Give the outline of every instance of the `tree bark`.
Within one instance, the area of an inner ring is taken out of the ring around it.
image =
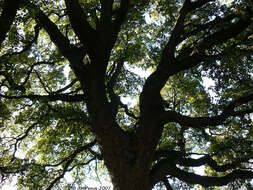
[[[3,4],[3,9],[2,13],[0,17],[0,47],[2,43],[5,40],[7,32],[10,30],[12,23],[13,22],[17,12],[19,5],[19,0],[5,0]]]
[[[121,143],[112,145],[113,147],[106,146],[104,143],[101,149],[105,164],[108,170],[115,190],[127,190],[134,189],[143,190],[147,190],[151,189],[149,181],[149,173],[151,164],[150,157],[142,157],[141,151],[137,151],[139,150],[136,140],[138,139],[134,139],[129,135],[125,135],[120,137]],[[151,156],[151,152],[146,153]]]
[[[134,189],[143,190],[147,190],[151,189],[149,185],[148,176],[148,171],[143,170],[143,167],[138,167],[135,165],[131,166],[126,164],[127,165],[124,165],[120,168],[114,168],[113,174],[110,170],[110,174],[111,178],[114,188],[114,190],[125,190]]]

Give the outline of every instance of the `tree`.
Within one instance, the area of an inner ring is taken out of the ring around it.
[[[1,86],[0,90],[1,122],[1,144],[0,171],[3,182],[17,176],[17,186],[22,189],[59,189],[70,188],[70,184],[64,182],[64,176],[67,172],[72,175],[76,186],[83,187],[87,168],[97,161],[106,167],[115,189],[122,190],[136,189],[141,190],[153,189],[159,183],[169,189],[176,185],[191,185],[198,184],[204,187],[224,186],[228,185],[234,188],[239,185],[250,187],[253,176],[252,166],[253,152],[253,128],[251,113],[253,113],[252,51],[253,39],[252,31],[253,5],[251,1],[237,0],[227,4],[212,0],[183,1],[179,0],[102,0],[98,1],[82,0],[37,0],[6,0],[1,2],[0,33],[1,56],[0,63]],[[152,73],[146,78],[138,76],[135,72],[136,68]],[[192,168],[205,165],[205,172],[203,176],[196,174]],[[213,85],[208,89],[203,86],[206,80],[212,81]],[[123,103],[124,96],[130,98],[132,102]]]

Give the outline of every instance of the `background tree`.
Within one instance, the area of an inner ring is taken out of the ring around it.
[[[220,1],[206,0],[186,1],[176,0],[93,0],[58,0],[54,1],[46,0],[7,0],[1,1],[0,18],[0,42],[1,46],[0,69],[1,80],[0,89],[1,134],[0,139],[0,170],[2,183],[17,177],[17,188],[22,189],[60,189],[78,187],[83,188],[89,168],[106,167],[115,189],[124,190],[134,189],[145,190],[161,186],[171,189],[190,189],[195,183],[204,187],[226,186],[231,189],[240,187],[251,188],[253,149],[253,130],[251,113],[253,113],[252,59],[253,35],[253,5],[251,1],[237,0],[224,5]],[[146,79],[136,74],[136,68],[152,73]],[[193,167],[205,166],[205,172],[203,176],[196,174]],[[73,184],[69,184],[64,177],[68,173],[72,175]],[[203,84],[208,80],[214,84],[207,89]],[[123,103],[125,97],[132,101]]]

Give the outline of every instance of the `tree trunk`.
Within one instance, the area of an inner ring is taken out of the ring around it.
[[[116,164],[111,162],[113,161],[111,160],[110,159],[111,164],[107,165],[114,188],[114,190],[148,190],[152,188],[150,188],[149,179],[149,171],[147,167],[142,164],[143,160],[139,159],[136,164],[127,163],[125,162],[125,158],[114,158],[116,162]]]
[[[123,170],[121,171],[119,170],[116,175],[114,173],[114,176],[111,175],[112,182],[114,187],[114,190],[150,190],[150,186],[149,186],[147,174],[143,173],[142,171],[135,168],[131,168],[129,172],[129,170],[127,171]],[[117,175],[119,176],[116,176]]]
[[[151,150],[146,147],[139,147],[141,146],[138,142],[139,139],[135,137],[135,133],[127,134],[128,132],[113,138],[115,140],[108,140],[106,144],[104,140],[100,148],[103,156],[104,162],[108,170],[115,190],[147,190],[151,189],[149,179],[149,173],[152,161],[153,155]]]

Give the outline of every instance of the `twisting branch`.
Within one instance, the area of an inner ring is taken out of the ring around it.
[[[141,125],[141,129],[143,126],[143,135],[146,136],[147,130],[145,126],[150,125],[150,121],[141,118],[152,118],[156,117],[163,112],[163,101],[160,92],[166,83],[168,79],[171,75],[176,73],[180,71],[179,65],[176,61],[175,57],[174,52],[176,45],[177,39],[183,32],[185,19],[188,13],[198,8],[211,1],[212,0],[201,0],[194,2],[189,1],[191,0],[185,0],[183,5],[180,11],[179,16],[175,25],[173,29],[169,40],[162,53],[162,57],[155,72],[152,73],[147,79],[144,85],[143,90],[140,97],[140,111],[141,119],[140,117]],[[162,132],[162,126],[160,126],[158,130],[157,123],[160,122],[154,122],[157,124],[153,126],[148,128],[150,135],[154,136],[155,133],[158,137]],[[192,62],[188,60],[187,64]],[[152,138],[157,139],[157,136]]]
[[[97,141],[95,140],[91,142],[78,148],[71,154],[62,159],[60,162],[53,164],[45,164],[40,166],[47,167],[55,167],[60,166],[60,165],[74,157],[76,157],[74,156],[86,150],[89,151],[90,151],[91,148],[96,145]],[[93,156],[97,159],[97,158],[94,154]]]
[[[50,184],[47,189],[50,190],[60,179],[64,177],[65,173],[72,170],[77,166],[83,165],[87,165],[92,161],[96,159],[96,157],[91,158],[91,159],[86,162],[74,164],[72,167],[70,167],[71,165],[74,161],[77,155],[89,149],[94,146],[97,142],[98,141],[94,140],[93,141],[87,144],[77,148],[73,153],[63,159],[58,163],[54,164],[39,164],[33,163],[35,162],[29,163],[27,159],[22,159],[14,158],[16,159],[22,162],[23,162],[23,164],[17,167],[15,166],[6,166],[0,167],[0,174],[4,175],[5,174],[10,174],[21,173],[30,169],[33,167],[39,167],[46,171],[45,167],[57,167],[61,165],[65,165],[63,166],[63,170],[60,170],[61,174],[54,179]]]
[[[167,149],[160,149],[162,150],[157,150],[155,153],[154,160],[157,161],[164,160],[161,162],[166,162],[171,163],[178,164],[182,166],[191,167],[197,167],[205,165],[209,166],[217,172],[225,172],[229,170],[240,168],[242,163],[244,163],[248,162],[251,158],[250,156],[245,156],[237,159],[230,163],[222,165],[219,165],[212,157],[212,155],[205,155],[197,159],[189,158],[187,157],[192,154],[191,153],[187,153],[180,151],[171,150]]]
[[[42,118],[42,117],[37,120],[39,121],[37,121],[31,125],[27,128],[23,135],[22,135],[17,138],[16,137],[16,141],[14,145],[14,148],[12,162],[15,158],[15,155],[17,151],[18,146],[19,146],[18,144],[29,135],[29,132],[37,126]]]
[[[175,122],[180,124],[181,125],[190,127],[194,128],[198,128],[201,129],[210,126],[216,126],[222,124],[228,118],[232,116],[243,116],[246,114],[253,113],[253,108],[246,109],[238,111],[234,111],[234,110],[237,106],[242,105],[249,102],[253,100],[253,94],[249,94],[244,96],[243,96],[233,101],[226,106],[223,111],[222,114],[216,116],[206,117],[194,117],[186,116],[176,112],[177,111],[166,111],[162,114],[161,115],[161,120],[164,124],[170,122]]]
[[[192,2],[189,0],[185,0],[182,7],[179,12],[179,15],[176,22],[174,27],[171,33],[171,36],[163,52],[163,59],[167,59],[163,61],[160,62],[163,63],[167,62],[168,55],[169,56],[174,56],[173,52],[175,51],[175,48],[177,44],[177,40],[184,30],[184,23],[186,16],[190,11],[191,11],[198,7],[197,6],[193,6],[193,2]],[[209,1],[200,1],[200,0],[195,3],[200,2],[206,3]]]
[[[210,1],[206,0],[193,2],[186,0],[180,12],[178,19],[174,28],[172,31],[169,41],[165,47],[163,51],[162,57],[156,71],[150,75],[146,82],[142,93],[144,98],[145,93],[147,97],[149,96],[153,96],[152,100],[153,99],[159,100],[160,96],[159,92],[163,87],[169,77],[176,74],[181,71],[191,68],[206,60],[207,56],[206,54],[206,50],[210,49],[214,46],[222,43],[238,35],[247,29],[251,23],[251,18],[252,12],[249,12],[247,16],[239,19],[236,23],[230,23],[227,27],[207,36],[202,39],[198,41],[194,47],[191,46],[194,44],[191,44],[182,50],[176,58],[174,58],[174,51],[178,41],[179,34],[182,35],[184,34],[184,21],[186,14]]]
[[[246,109],[248,110],[230,112],[229,114],[223,114],[215,116],[209,117],[192,117],[183,115],[174,111],[168,111],[164,112],[161,117],[161,121],[165,124],[165,123],[174,122],[178,123],[185,126],[194,128],[201,129],[212,126],[215,126],[223,124],[224,121],[231,116],[242,116],[246,114],[253,113],[253,109]]]
[[[77,149],[69,156],[68,157],[64,166],[62,173],[51,182],[49,186],[48,186],[46,190],[51,190],[56,183],[62,178],[63,178],[66,172],[70,170],[68,170],[69,167],[73,162],[77,155],[85,150],[86,150],[95,145],[96,144],[96,140],[90,143],[83,146]],[[88,161],[89,162],[83,163],[83,165],[87,165],[88,164],[92,161],[96,159],[94,158],[93,158]],[[73,168],[74,167],[70,168],[73,169]]]
[[[209,2],[214,1],[212,0],[200,0],[193,2],[192,2],[189,0],[185,0],[183,5],[179,12],[179,17],[178,17],[175,25],[171,33],[171,36],[167,44],[164,49],[163,53],[163,57],[161,62],[160,65],[163,64],[168,64],[168,60],[172,59],[167,56],[169,56],[174,57],[174,53],[175,49],[178,44],[178,40],[180,37],[184,32],[184,25],[185,19],[188,13],[200,7]]]
[[[52,65],[56,64],[53,62],[49,62],[43,61],[41,62],[37,62],[32,65],[29,70],[24,81],[23,81],[21,85],[24,86],[28,81],[31,75],[31,74],[36,66],[43,65],[43,64],[48,65]]]
[[[214,27],[216,27],[223,24],[231,22],[232,20],[238,16],[239,15],[233,14],[231,14],[223,18],[219,17],[217,17],[213,20],[207,23],[203,24],[194,24],[190,23],[184,26],[185,29],[190,28],[188,29],[192,29],[191,30],[187,32],[183,31],[185,32],[177,39],[177,44],[181,43],[184,40],[191,36],[193,36],[200,32],[201,31],[209,30]]]
[[[159,162],[154,168],[152,173],[151,176],[151,182],[152,186],[168,175],[171,175],[179,179],[191,184],[199,184],[206,187],[211,186],[223,186],[237,179],[241,179],[243,180],[248,179],[252,179],[253,177],[253,173],[252,171],[240,170],[235,170],[228,174],[220,177],[216,177],[202,176],[182,170],[176,167],[175,165],[166,163],[167,162]]]
[[[179,72],[191,68],[204,61],[207,57],[206,52],[207,49],[211,49],[214,46],[222,43],[234,37],[235,37],[244,31],[251,23],[251,17],[249,16],[246,18],[242,18],[238,21],[235,23],[230,24],[230,26],[224,29],[218,31],[204,38],[199,40],[196,44],[196,45],[191,44],[182,50],[177,57],[175,63],[176,67],[168,73],[170,76],[174,75]]]
[[[154,161],[155,159],[156,163],[152,169],[150,177],[151,177],[151,181],[155,179],[156,183],[164,180],[162,179],[168,175],[171,175],[179,178],[180,179],[185,180],[169,172],[173,168],[177,170],[176,165],[188,167],[197,167],[207,165],[217,172],[228,172],[228,171],[232,172],[227,176],[228,180],[230,175],[235,177],[234,179],[223,184],[223,186],[237,178],[244,179],[251,178],[249,177],[243,176],[244,171],[238,169],[243,169],[243,163],[248,163],[251,158],[251,154],[246,155],[242,157],[238,158],[231,162],[226,164],[220,165],[211,157],[216,154],[209,155],[205,155],[197,159],[187,157],[193,153],[186,153],[178,151],[167,149],[160,149],[155,152]],[[214,184],[215,179],[211,177],[204,176],[205,177],[202,179],[211,180]],[[199,176],[190,173],[191,177],[196,179],[191,179],[197,181]],[[216,184],[205,185],[208,186],[218,185],[222,180],[217,178],[219,182]],[[199,183],[200,182],[191,182],[194,183],[198,183],[204,186],[205,182]],[[246,175],[252,175],[252,173],[245,172]],[[188,175],[185,171],[181,170],[180,172],[183,172]],[[203,176],[199,177],[202,178]],[[192,183],[187,181],[186,182]]]
[[[211,166],[210,167],[217,172],[225,172],[229,170],[240,168],[241,164],[246,162],[251,159],[248,155],[248,158],[247,156],[243,158],[239,158],[231,163],[226,164],[222,165],[218,165],[216,161],[211,158],[211,156],[207,155],[197,159],[187,158],[180,158],[175,162],[178,164],[182,166],[193,167],[197,167],[205,165]]]

